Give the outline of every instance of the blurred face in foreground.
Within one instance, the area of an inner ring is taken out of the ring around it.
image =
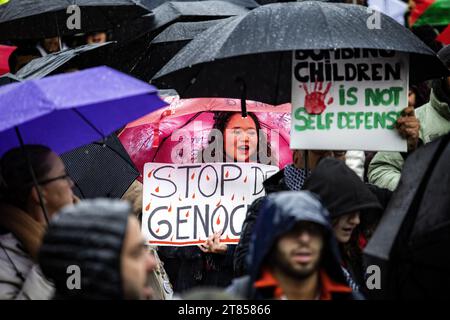
[[[122,280],[123,281],[124,297],[127,300],[134,300],[147,299],[151,298],[153,293],[151,289],[147,286],[149,274],[156,268],[156,261],[153,255],[151,255],[141,234],[138,220],[134,216],[130,216],[128,219],[127,229],[122,250],[121,260]]]
[[[278,239],[276,244],[274,256],[272,258],[273,268],[291,278],[301,280],[309,277],[318,271],[321,258],[321,253],[323,245],[323,228],[318,224],[310,222],[299,222],[295,227]]]
[[[347,243],[350,239],[354,230],[360,223],[360,215],[359,211],[347,214],[346,214],[337,218],[333,221],[333,227],[336,238],[339,243]]]
[[[237,113],[231,117],[225,128],[224,142],[225,148],[225,152],[228,158],[238,162],[249,162],[249,159],[257,152],[258,142],[258,137],[256,125],[253,119],[249,116],[243,118],[240,113]]]

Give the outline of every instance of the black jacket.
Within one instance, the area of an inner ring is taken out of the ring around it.
[[[317,196],[309,192],[303,191],[297,192],[287,191],[274,194],[268,196],[262,201],[261,206],[251,238],[247,260],[248,265],[252,266],[249,275],[234,280],[232,285],[227,288],[227,292],[239,297],[249,299],[273,299],[273,292],[266,290],[256,289],[253,285],[260,277],[271,249],[279,237],[288,232],[299,222],[304,221],[308,221],[321,225],[324,229],[324,247],[319,268],[324,271],[334,282],[347,285],[347,282],[342,270],[339,252],[332,228],[328,219],[329,214],[326,208],[322,205]],[[362,298],[362,297],[352,292],[350,293],[338,293],[331,298],[350,300]]]
[[[233,263],[234,267],[234,275],[238,277],[247,274],[247,266],[245,262],[245,258],[248,252],[249,242],[262,201],[266,197],[262,197],[255,200],[248,209],[246,219],[244,220],[240,240],[235,250]],[[263,185],[265,190],[266,194],[270,194],[276,192],[289,190],[284,180],[284,168],[268,179],[264,181]]]
[[[381,216],[382,211],[382,207],[374,193],[368,187],[344,162],[333,158],[327,158],[320,161],[318,165],[312,173],[304,183],[303,189],[313,192],[319,196],[322,202],[329,210],[331,219],[336,219],[345,214],[359,211],[361,223],[353,232],[352,238],[348,244],[341,245],[341,252],[345,267],[364,293],[365,291],[365,268],[363,264],[362,252],[358,244],[358,240],[359,234],[366,232],[365,228],[368,228],[378,221]]]

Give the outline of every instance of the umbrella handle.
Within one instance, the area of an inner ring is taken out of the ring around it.
[[[245,118],[246,118],[248,114],[247,115],[246,98],[246,84],[244,80],[240,77],[239,76],[236,80],[236,82],[240,85],[241,97],[241,109],[242,117]]]

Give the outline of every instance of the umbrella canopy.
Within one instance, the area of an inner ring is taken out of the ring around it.
[[[246,98],[276,105],[291,101],[292,51],[316,49],[329,50],[340,48],[360,48],[390,50],[410,53],[410,81],[415,82],[448,74],[447,70],[435,53],[408,30],[386,15],[380,13],[381,29],[370,29],[366,26],[369,14],[364,6],[310,1],[305,2],[271,4],[259,7],[230,21],[219,23],[199,35],[182,50],[156,75],[152,82],[163,88],[173,88],[183,97],[222,97],[241,98],[243,90],[236,80],[246,83]]]
[[[138,171],[116,135],[112,133],[105,141],[92,143],[68,152],[61,155],[67,171],[74,183],[74,191],[77,196],[83,199],[88,198],[121,198],[126,191],[139,175]]]
[[[197,35],[222,20],[208,20],[210,21],[190,22],[180,22],[172,24],[163,31],[156,37],[152,41],[148,49],[140,58],[141,58],[131,71],[134,76],[146,82],[150,81],[155,74],[190,41]]]
[[[448,195],[450,191],[450,174],[448,168],[448,164],[450,160],[450,134],[419,149],[408,158],[402,170],[402,175],[398,188],[394,193],[381,221],[374,234],[364,251],[368,263],[382,266],[382,280],[383,298],[402,298],[422,299],[439,297],[445,299],[450,297],[448,290],[450,266],[450,259],[447,253],[450,249],[450,199]]]
[[[183,18],[187,18],[191,21],[200,21],[214,19],[218,19],[231,16],[241,15],[247,13],[249,10],[239,5],[224,1],[209,0],[209,1],[166,2],[153,10],[154,17],[152,29],[155,30],[168,25]]]
[[[39,79],[51,74],[57,73],[63,69],[75,68],[80,69],[88,67],[93,67],[96,65],[100,65],[105,63],[105,59],[106,47],[110,46],[113,42],[105,42],[107,43],[91,44],[78,47],[73,49],[69,49],[51,54],[44,57],[38,58],[31,61],[16,73],[16,77],[23,79]],[[99,49],[103,47],[103,51]]]
[[[220,111],[240,112],[240,101],[235,99],[191,99],[181,100],[172,97],[165,100],[171,102],[170,106],[152,113],[127,125],[125,129],[119,134],[119,138],[141,174],[145,163],[150,162],[170,163],[183,161],[181,155],[175,159],[171,158],[173,148],[179,149],[184,146],[193,151],[189,162],[196,162],[197,155],[208,143],[208,136],[214,123],[214,113]],[[291,106],[287,104],[276,107],[248,100],[248,111],[254,112],[257,117],[270,145],[272,153],[278,160],[279,167],[283,167],[292,162],[292,155],[289,145],[290,116]],[[179,141],[173,134],[181,129],[193,139]],[[272,137],[275,128],[278,132],[279,138]],[[186,143],[193,143],[188,148]]]
[[[258,2],[257,2],[253,0],[222,0],[230,3],[235,4],[248,9],[253,9],[259,6]],[[148,9],[152,10],[163,4],[167,2],[171,2],[173,1],[163,0],[140,0],[141,4],[145,6]],[[179,0],[176,2],[192,2],[192,0]],[[200,1],[210,1],[208,0],[197,0]]]
[[[112,29],[127,19],[133,19],[143,15],[150,11],[134,0],[73,0],[69,1],[51,0],[21,0],[19,1],[10,1],[0,6],[0,39],[29,39],[44,38],[87,32]],[[66,23],[71,15],[67,13],[67,8],[72,5],[77,5],[80,9],[81,29],[70,30]]]
[[[150,85],[106,67],[98,67],[78,72],[63,74],[37,80],[32,80],[0,87],[0,156],[8,150],[20,145],[18,134],[23,138],[24,143],[46,145],[59,154],[91,142],[101,140],[127,123],[166,105],[157,95],[157,90]]]
[[[154,75],[153,67],[151,65],[148,73],[149,62],[151,58],[151,43],[154,38],[164,30],[173,24],[179,22],[197,22],[211,20],[221,19],[233,16],[245,14],[249,10],[234,4],[223,1],[192,1],[190,2],[167,2],[153,10],[153,13],[126,24],[116,32],[116,38],[119,43],[119,47],[114,52],[113,67],[124,72],[146,81],[150,79],[148,74]],[[182,44],[176,44],[178,51]],[[130,34],[129,29],[135,30]],[[164,61],[168,61],[166,57]]]
[[[9,72],[9,70],[8,59],[10,55],[16,48],[17,47],[0,45],[0,75],[2,75],[8,72]]]

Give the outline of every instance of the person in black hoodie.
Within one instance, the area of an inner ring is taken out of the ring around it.
[[[328,219],[329,214],[316,195],[307,191],[284,191],[267,196],[263,201],[250,242],[250,250],[247,256],[250,274],[234,280],[231,286],[227,288],[227,293],[246,299],[317,300],[353,300],[362,299],[361,295],[351,289],[348,285],[341,266],[339,252],[332,228]]]
[[[282,191],[297,191],[301,190],[307,177],[307,172],[304,159],[306,153],[308,156],[308,171],[314,170],[317,164],[323,159],[327,157],[342,157],[342,152],[326,150],[309,150],[306,152],[303,150],[293,150],[293,163],[288,165],[284,168],[263,182],[263,186],[266,194],[269,194]],[[262,201],[266,197],[262,197],[253,201],[248,210],[246,218],[243,223],[240,240],[234,253],[233,263],[234,275],[238,277],[247,274],[247,266],[245,262],[245,258],[248,252],[249,241]]]
[[[349,168],[341,161],[330,158],[326,158],[321,161],[305,182],[303,189],[317,194],[330,213],[330,217],[333,227],[334,232],[339,244],[341,254],[343,258],[343,270],[354,289],[360,288],[364,292],[364,277],[365,273],[362,258],[362,250],[359,243],[361,234],[369,232],[368,228],[378,221],[381,216],[382,211],[382,207],[376,196],[362,180]]]

